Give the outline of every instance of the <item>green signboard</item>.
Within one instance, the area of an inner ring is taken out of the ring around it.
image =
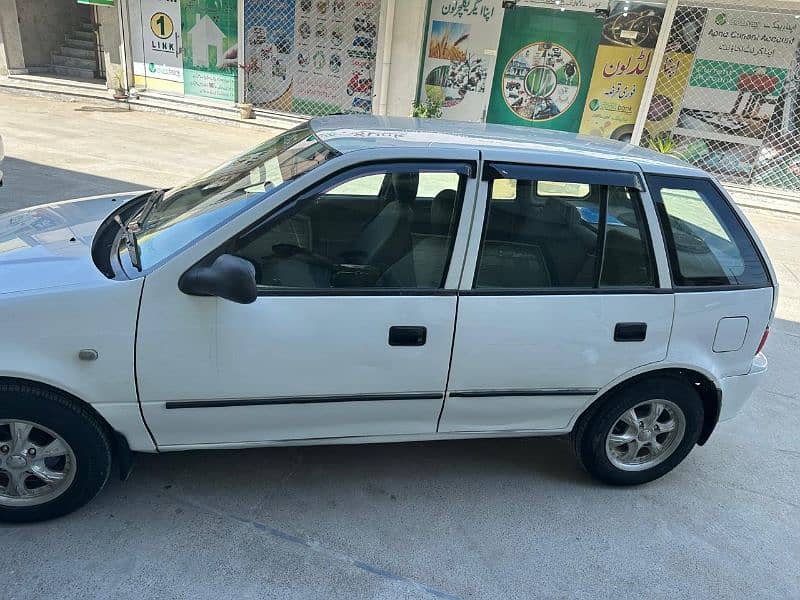
[[[237,27],[237,0],[181,0],[181,26],[183,46],[184,92],[188,95],[194,95],[223,100],[236,101],[237,91],[238,46]]]
[[[505,10],[487,118],[489,122],[531,126],[578,132],[603,24],[593,13],[523,7],[512,10]]]
[[[102,6],[115,6],[115,0],[77,0],[77,4],[82,4]]]

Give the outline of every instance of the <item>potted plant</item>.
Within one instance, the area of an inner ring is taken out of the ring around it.
[[[684,159],[683,155],[677,148],[677,143],[676,141],[670,132],[664,132],[656,136],[649,138],[647,145],[651,149],[663,154],[682,159]]]
[[[417,118],[423,118],[436,119],[442,117],[442,108],[443,104],[441,100],[430,97],[429,97],[423,102],[414,102],[412,105],[412,111],[411,116]]]
[[[245,98],[247,97],[249,80],[250,73],[259,70],[259,64],[254,56],[248,63],[238,65],[242,70],[244,81]],[[244,120],[254,118],[253,104],[246,102],[239,102],[238,106],[240,113],[240,118]]]
[[[112,92],[114,99],[119,100],[126,99],[128,96],[127,92],[123,83],[123,79],[121,71],[117,70],[114,75],[112,80],[114,85]]]

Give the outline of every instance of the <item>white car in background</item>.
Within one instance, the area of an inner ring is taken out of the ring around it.
[[[486,437],[569,435],[580,463],[598,480],[615,485],[642,484],[666,474],[708,439],[718,422],[737,414],[767,370],[762,350],[777,299],[776,276],[752,227],[711,176],[684,163],[622,143],[532,129],[438,121],[367,117],[320,118],[276,137],[202,177],[169,191],[66,201],[0,215],[0,521],[33,521],[66,514],[92,499],[108,480],[114,455],[124,479],[130,473],[132,453],[284,445],[372,443]]]

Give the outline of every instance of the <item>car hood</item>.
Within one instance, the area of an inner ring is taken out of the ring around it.
[[[98,228],[107,216],[143,192],[130,192],[121,194],[97,196],[41,205],[6,213],[0,213],[0,294],[106,281],[105,277],[94,264],[91,255],[92,240]]]

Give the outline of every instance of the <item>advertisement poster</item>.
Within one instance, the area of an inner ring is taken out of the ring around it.
[[[181,22],[180,5],[174,0],[141,0],[141,12],[143,56],[143,62],[134,62],[134,72],[138,75],[143,75],[148,78],[167,80],[177,82],[183,82],[183,62],[180,52],[180,40]]]
[[[487,118],[488,122],[523,125],[577,132],[589,86],[590,77],[602,31],[603,24],[593,13],[533,8],[518,8],[505,11],[490,103]]]
[[[371,113],[374,88],[374,77],[380,4],[377,0],[251,0],[245,4],[245,66],[247,101],[274,109],[305,114],[327,114],[335,112]]]
[[[644,86],[650,67],[653,49],[657,40],[664,14],[664,6],[639,4],[631,8],[627,3],[617,2],[603,25],[601,43],[599,47],[579,131],[586,134],[625,141],[630,141],[642,97]]]
[[[664,56],[647,117],[643,138],[645,145],[651,140],[666,134],[676,125],[680,109],[693,66],[694,56],[698,46],[706,15],[706,9],[695,7],[678,7],[667,43]]]
[[[503,11],[500,0],[433,0],[431,8],[419,99],[432,98],[442,103],[442,118],[478,122],[484,120],[489,101],[498,43],[503,19]]]
[[[375,60],[377,48],[378,21],[380,8],[379,0],[359,0],[355,3],[344,0],[299,0],[297,6],[295,39],[296,43],[296,75],[294,83],[294,111],[309,114],[327,114],[333,112],[371,113],[374,82]]]
[[[236,101],[238,64],[237,7],[237,0],[180,0],[184,82],[184,92],[188,94],[223,100]]]
[[[741,143],[759,144],[774,109],[797,45],[798,22],[793,16],[718,9],[708,11],[678,123],[678,133]]]
[[[244,69],[246,97],[248,102],[267,106],[277,110],[292,111],[292,83],[296,65],[294,44],[295,24],[295,0],[249,0],[245,5],[245,56]]]
[[[798,43],[798,22],[792,15],[774,14],[733,10],[709,9],[700,38],[695,60],[674,133],[682,154],[693,163],[734,180],[745,180],[749,175],[778,100]]]

